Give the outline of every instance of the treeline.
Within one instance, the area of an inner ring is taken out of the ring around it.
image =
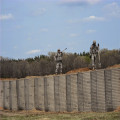
[[[56,73],[55,72],[55,68],[56,62],[55,64],[54,57],[55,53],[53,52],[49,52],[48,55],[43,55],[37,56],[33,58],[29,58],[22,60],[24,59],[17,59],[19,60],[6,58],[1,57],[0,62],[0,77],[3,78],[22,78],[28,76],[42,76],[52,74]],[[79,54],[77,53],[64,53],[63,60],[63,73],[65,73],[73,69],[81,68],[85,67],[89,67],[91,61],[90,58],[89,52],[84,52]],[[115,64],[120,64],[120,50],[112,50],[102,49],[101,52],[101,60],[102,68],[107,68],[105,67],[111,66]]]

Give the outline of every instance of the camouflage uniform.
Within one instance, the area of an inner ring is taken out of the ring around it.
[[[93,41],[93,43],[90,48],[90,54],[92,61],[92,66],[93,68],[97,66],[95,66],[96,60],[97,55],[98,57],[99,47],[99,43],[97,47],[96,42],[97,41]]]
[[[55,73],[57,74],[58,73],[58,69],[60,69],[60,73],[62,73],[62,58],[63,54],[62,51],[61,53],[59,49],[56,55],[55,54],[56,67]]]

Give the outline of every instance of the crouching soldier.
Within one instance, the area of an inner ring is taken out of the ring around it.
[[[99,47],[99,43],[98,45],[96,45],[96,41],[94,39],[93,43],[90,48],[90,55],[92,63],[92,68],[95,69],[96,67],[96,60],[98,56],[99,64],[98,62],[99,68],[101,66],[100,61]]]
[[[60,50],[59,48],[57,51],[57,54],[55,55],[56,67],[55,73],[58,74],[58,70],[60,70],[61,75],[62,73],[62,58],[63,54]]]

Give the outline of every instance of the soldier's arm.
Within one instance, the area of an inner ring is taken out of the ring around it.
[[[91,44],[90,51],[90,56],[92,53],[92,48],[93,46]]]
[[[97,54],[99,54],[99,44],[98,42],[97,49]]]
[[[63,56],[63,52],[61,52],[61,56]]]
[[[54,58],[56,62],[57,57],[57,53],[54,57]]]
[[[98,44],[98,52],[99,50],[99,42]]]
[[[90,48],[90,57],[91,59],[92,51],[92,45]]]

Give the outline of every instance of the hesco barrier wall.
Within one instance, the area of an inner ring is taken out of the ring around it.
[[[0,105],[3,109],[14,110],[30,110],[35,109],[43,111],[53,111],[58,112],[69,111],[67,112],[75,111],[79,111],[83,112],[92,111],[98,112],[111,111],[115,110],[116,108],[120,106],[120,68],[117,68],[113,69],[106,69],[86,72],[82,72],[74,74],[59,75],[51,76],[53,75],[34,78],[27,79],[9,80],[0,81]]]

